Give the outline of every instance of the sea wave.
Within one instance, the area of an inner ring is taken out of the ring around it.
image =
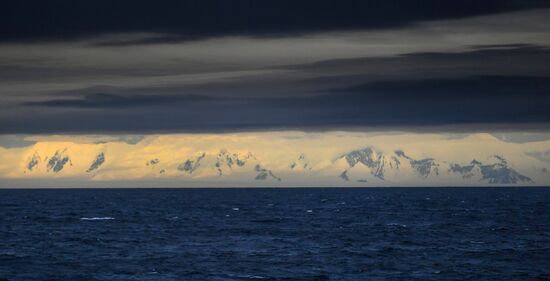
[[[85,220],[89,221],[96,220],[113,220],[116,218],[112,217],[83,217],[79,219],[81,220]]]

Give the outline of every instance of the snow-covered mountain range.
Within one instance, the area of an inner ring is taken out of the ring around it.
[[[50,183],[58,184],[68,179],[73,183],[91,186],[108,183],[112,186],[141,184],[145,186],[411,186],[550,185],[550,141],[519,143],[506,142],[487,134],[473,134],[458,138],[440,134],[375,134],[348,132],[305,133],[285,132],[221,134],[154,135],[148,136],[136,143],[128,143],[121,140],[99,141],[97,137],[83,136],[37,136],[33,145],[15,148],[0,148],[0,156],[3,160],[0,166],[1,187],[8,187],[14,183],[28,183],[33,186]]]

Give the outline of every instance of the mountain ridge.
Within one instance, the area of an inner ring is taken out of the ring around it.
[[[249,138],[246,143],[240,143],[228,137],[219,142],[206,141],[194,143],[184,142],[176,138],[170,141],[164,138],[155,138],[138,144],[109,143],[93,144],[50,141],[40,142],[23,149],[0,150],[14,165],[3,163],[0,167],[0,179],[53,179],[72,178],[86,181],[157,180],[181,182],[212,182],[272,184],[279,186],[302,184],[332,185],[337,186],[464,185],[545,185],[548,180],[548,163],[531,156],[537,148],[532,146],[504,143],[493,137],[467,137],[461,140],[436,138],[435,143],[452,149],[441,149],[436,145],[430,146],[426,140],[404,143],[388,141],[381,142],[378,137],[361,139],[353,135],[353,143],[342,148],[335,146],[324,148],[331,140],[300,138],[295,139],[281,138],[277,139]],[[539,150],[545,152],[548,143],[540,143]]]

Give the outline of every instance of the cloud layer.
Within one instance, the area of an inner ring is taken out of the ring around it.
[[[277,130],[291,128],[303,130],[374,127],[413,130],[458,130],[484,130],[495,127],[546,130],[550,117],[547,109],[550,105],[550,29],[548,4],[544,1],[353,1],[348,3],[328,1],[269,1],[259,4],[254,1],[221,1],[181,2],[150,6],[145,4],[120,2],[108,4],[102,1],[81,5],[60,1],[48,2],[10,3],[2,12],[0,40],[0,133],[68,133],[122,132],[126,133],[251,130]],[[24,20],[30,8],[33,20]]]

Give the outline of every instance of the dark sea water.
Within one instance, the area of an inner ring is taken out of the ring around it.
[[[0,190],[0,280],[550,280],[550,188],[457,188],[315,189],[212,189]]]

